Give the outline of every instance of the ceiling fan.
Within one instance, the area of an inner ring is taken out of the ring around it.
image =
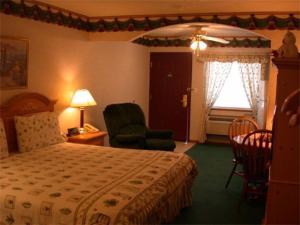
[[[207,30],[206,32],[203,28],[207,27],[209,26],[197,25],[191,25],[190,28],[195,28],[195,30],[192,35],[192,39],[190,47],[192,48],[197,56],[199,55],[201,50],[205,50],[207,46],[208,45],[204,42],[205,40],[210,41],[216,42],[224,44],[229,44],[229,41],[225,40],[226,39],[211,36],[207,35]]]
[[[217,42],[224,44],[228,44],[230,42],[226,40],[225,39],[211,36],[207,35],[207,31],[204,29],[202,29],[208,27],[208,25],[191,25],[188,27],[193,28],[196,30],[193,33],[193,37],[197,37],[196,36],[202,39],[203,40],[205,40]]]

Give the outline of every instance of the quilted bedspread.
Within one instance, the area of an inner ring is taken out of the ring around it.
[[[190,190],[193,180],[197,173],[194,161],[185,154],[169,152],[122,149],[66,143],[62,143],[28,152],[17,154],[0,160],[0,225],[7,225],[54,225],[78,224],[97,225],[120,224],[158,224],[172,219],[179,213],[180,209],[191,204]]]

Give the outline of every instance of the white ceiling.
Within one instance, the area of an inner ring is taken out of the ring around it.
[[[224,12],[249,12],[274,11],[278,12],[283,11],[300,11],[300,7],[299,0],[40,0],[40,1],[79,13],[90,17],[109,16],[136,15],[146,15],[169,14],[199,13]]]

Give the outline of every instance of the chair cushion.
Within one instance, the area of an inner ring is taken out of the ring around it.
[[[175,142],[171,139],[146,139],[146,149],[151,150],[165,150],[172,151],[174,150],[176,146]]]
[[[116,135],[115,138],[120,144],[123,143],[133,143],[142,141],[146,138],[142,135],[130,134],[118,134],[120,135]]]
[[[119,104],[112,104],[107,106],[103,112],[104,117],[107,129],[109,136],[109,142],[112,147],[120,147],[129,148],[161,150],[173,150],[176,146],[174,141],[172,139],[173,133],[172,131],[162,130],[157,131],[149,130],[146,127],[144,114],[141,108],[137,104],[131,103],[123,103]]]
[[[144,125],[136,124],[131,124],[133,125],[129,125],[124,127],[119,130],[119,134],[131,134],[145,136],[145,131],[146,129]]]
[[[121,133],[123,134],[127,134],[124,129],[125,129],[129,126],[134,125],[142,126],[145,133],[146,126],[145,123],[145,118],[142,110],[137,104],[129,103],[122,103],[120,104],[114,104],[108,105],[105,109],[103,113],[106,125],[109,135],[110,136],[114,136]],[[138,132],[133,132],[136,133]]]
[[[147,129],[146,134],[146,138],[152,138],[156,139],[154,138],[163,139],[172,139],[173,135],[173,131],[169,130],[155,130]]]

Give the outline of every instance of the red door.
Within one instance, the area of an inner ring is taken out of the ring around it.
[[[150,92],[149,115],[149,127],[153,129],[170,129],[174,131],[174,140],[184,141],[188,141],[189,137],[189,127],[190,105],[190,94],[192,65],[192,53],[170,53],[150,53]]]

